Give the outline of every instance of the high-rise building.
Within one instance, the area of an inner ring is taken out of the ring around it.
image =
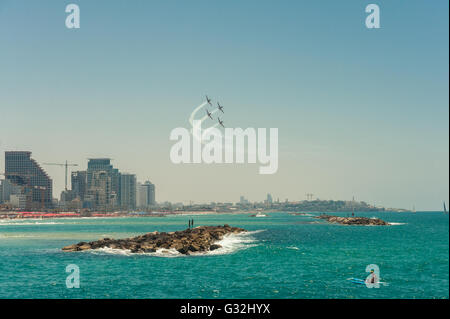
[[[137,185],[136,195],[137,207],[140,208],[147,208],[156,204],[155,197],[155,185],[150,182],[151,181],[147,181],[143,184],[139,183]]]
[[[116,194],[112,192],[111,185],[112,185],[111,178],[107,171],[97,170],[88,174],[89,178],[89,186],[87,192],[85,196],[85,200],[88,204],[88,207],[98,210],[107,210],[111,209],[115,207],[117,202]]]
[[[147,188],[147,190],[148,206],[151,206],[156,205],[156,198],[155,189],[155,185],[149,181],[146,181],[143,186]]]
[[[74,194],[74,197],[78,197],[83,201],[86,194],[87,173],[86,171],[75,171],[71,173],[71,188]]]
[[[136,176],[133,174],[120,174],[120,206],[124,209],[136,209]]]
[[[137,184],[136,191],[136,204],[137,208],[146,208],[147,206],[148,201],[147,190],[142,184],[138,182]]]
[[[110,162],[111,160],[107,158],[97,158],[95,159],[89,159],[86,174],[86,180],[85,201],[88,202],[90,207],[95,209],[102,210],[111,209],[118,206],[120,199],[120,172],[112,166]]]
[[[52,207],[52,180],[34,159],[31,158],[31,152],[25,151],[7,151],[5,154],[5,178],[12,184],[21,187],[21,193],[26,196],[26,205],[25,209],[50,208]]]
[[[273,203],[273,199],[271,194],[269,194],[271,193],[267,194],[267,204],[272,204]]]

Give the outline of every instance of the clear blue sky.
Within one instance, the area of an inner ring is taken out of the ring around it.
[[[357,199],[384,206],[423,209],[440,209],[449,194],[448,1],[180,1],[122,1],[50,0],[42,1],[0,0],[0,150],[30,150],[39,162],[59,162],[67,159],[85,168],[89,157],[111,157],[119,170],[136,173],[140,181],[149,179],[157,185],[157,201],[238,201],[241,194],[252,200],[262,200],[269,191],[276,198],[294,200],[305,199],[305,193],[313,193],[321,199]],[[278,173],[270,176],[258,175],[257,165],[174,165],[169,161],[170,131],[175,127],[188,125],[187,120],[191,110],[202,102],[205,93],[221,101],[226,107],[225,122],[232,127],[279,127],[280,156]],[[381,8],[381,30],[365,29],[365,5],[376,2]],[[81,10],[81,29],[71,31],[65,27],[65,5],[77,3]],[[54,196],[58,197],[64,183],[63,168],[47,167],[54,180]],[[3,155],[0,160],[0,172],[4,167]]]

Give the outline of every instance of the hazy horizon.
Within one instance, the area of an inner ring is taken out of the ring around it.
[[[77,0],[81,13],[81,29],[71,31],[65,27],[65,2],[51,0],[41,3],[18,0],[0,0],[0,172],[4,172],[4,150],[28,150],[53,179],[53,197],[59,198],[64,186],[64,168],[41,165],[47,162],[62,163],[66,160],[79,165],[75,170],[87,169],[87,158],[108,157],[119,171],[136,174],[138,182],[149,180],[156,185],[156,201],[161,202],[238,202],[241,195],[252,201],[263,201],[269,192],[275,199],[297,201],[306,199],[306,192],[320,199],[355,200],[392,208],[440,211],[444,200],[449,201],[448,1],[378,1],[381,11],[381,29],[366,29],[364,8],[370,2],[301,1],[269,1],[223,2],[199,1],[186,3],[135,1],[131,3]],[[258,175],[258,164],[173,164],[169,158],[171,130],[177,127],[189,127],[188,118],[194,108],[203,103],[205,94],[225,105],[224,121],[228,127],[279,128],[279,168],[275,175]]]

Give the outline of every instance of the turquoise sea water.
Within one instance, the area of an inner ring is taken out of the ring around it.
[[[226,223],[253,231],[247,235],[227,238],[223,243],[225,248],[213,255],[174,257],[174,254],[132,255],[115,251],[62,252],[60,247],[81,241],[95,240],[104,237],[127,237],[153,231],[172,231],[185,229],[190,216],[144,218],[51,219],[47,220],[0,220],[0,298],[449,298],[449,217],[441,213],[419,213],[358,213],[359,216],[378,217],[397,224],[388,227],[376,226],[352,226],[334,225],[306,216],[293,216],[286,213],[269,213],[269,217],[257,218],[244,214],[193,216],[196,225],[222,225]],[[364,270],[369,263],[379,265],[382,281],[389,283],[377,289],[351,283],[348,278],[355,277],[364,279],[368,274]],[[66,267],[71,263],[80,267],[80,289],[66,289]]]

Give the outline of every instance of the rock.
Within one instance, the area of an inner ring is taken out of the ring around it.
[[[188,248],[185,246],[184,246],[176,251],[180,252],[178,253],[185,254],[189,254],[188,252]]]
[[[341,217],[337,216],[327,215],[323,214],[314,218],[324,219],[332,223],[337,223],[347,225],[369,225],[386,226],[390,224],[378,218],[356,217]]]
[[[74,245],[70,245],[62,248],[63,251],[77,251],[78,245],[76,244],[72,244]]]
[[[78,246],[78,250],[86,250],[91,249],[91,245],[87,243],[85,244],[83,244]]]
[[[110,238],[105,238],[88,243],[84,242],[68,246],[62,248],[62,250],[67,252],[102,248],[107,247],[115,249],[128,249],[133,253],[154,252],[158,249],[175,249],[182,254],[189,255],[194,252],[202,252],[211,251],[222,247],[214,242],[223,238],[226,234],[245,232],[243,228],[232,227],[228,225],[223,226],[198,226],[193,229],[187,229],[183,231],[164,233],[153,232],[131,238],[115,240]]]
[[[189,251],[194,252],[200,251],[200,247],[199,246],[195,244],[191,244],[188,249]]]

